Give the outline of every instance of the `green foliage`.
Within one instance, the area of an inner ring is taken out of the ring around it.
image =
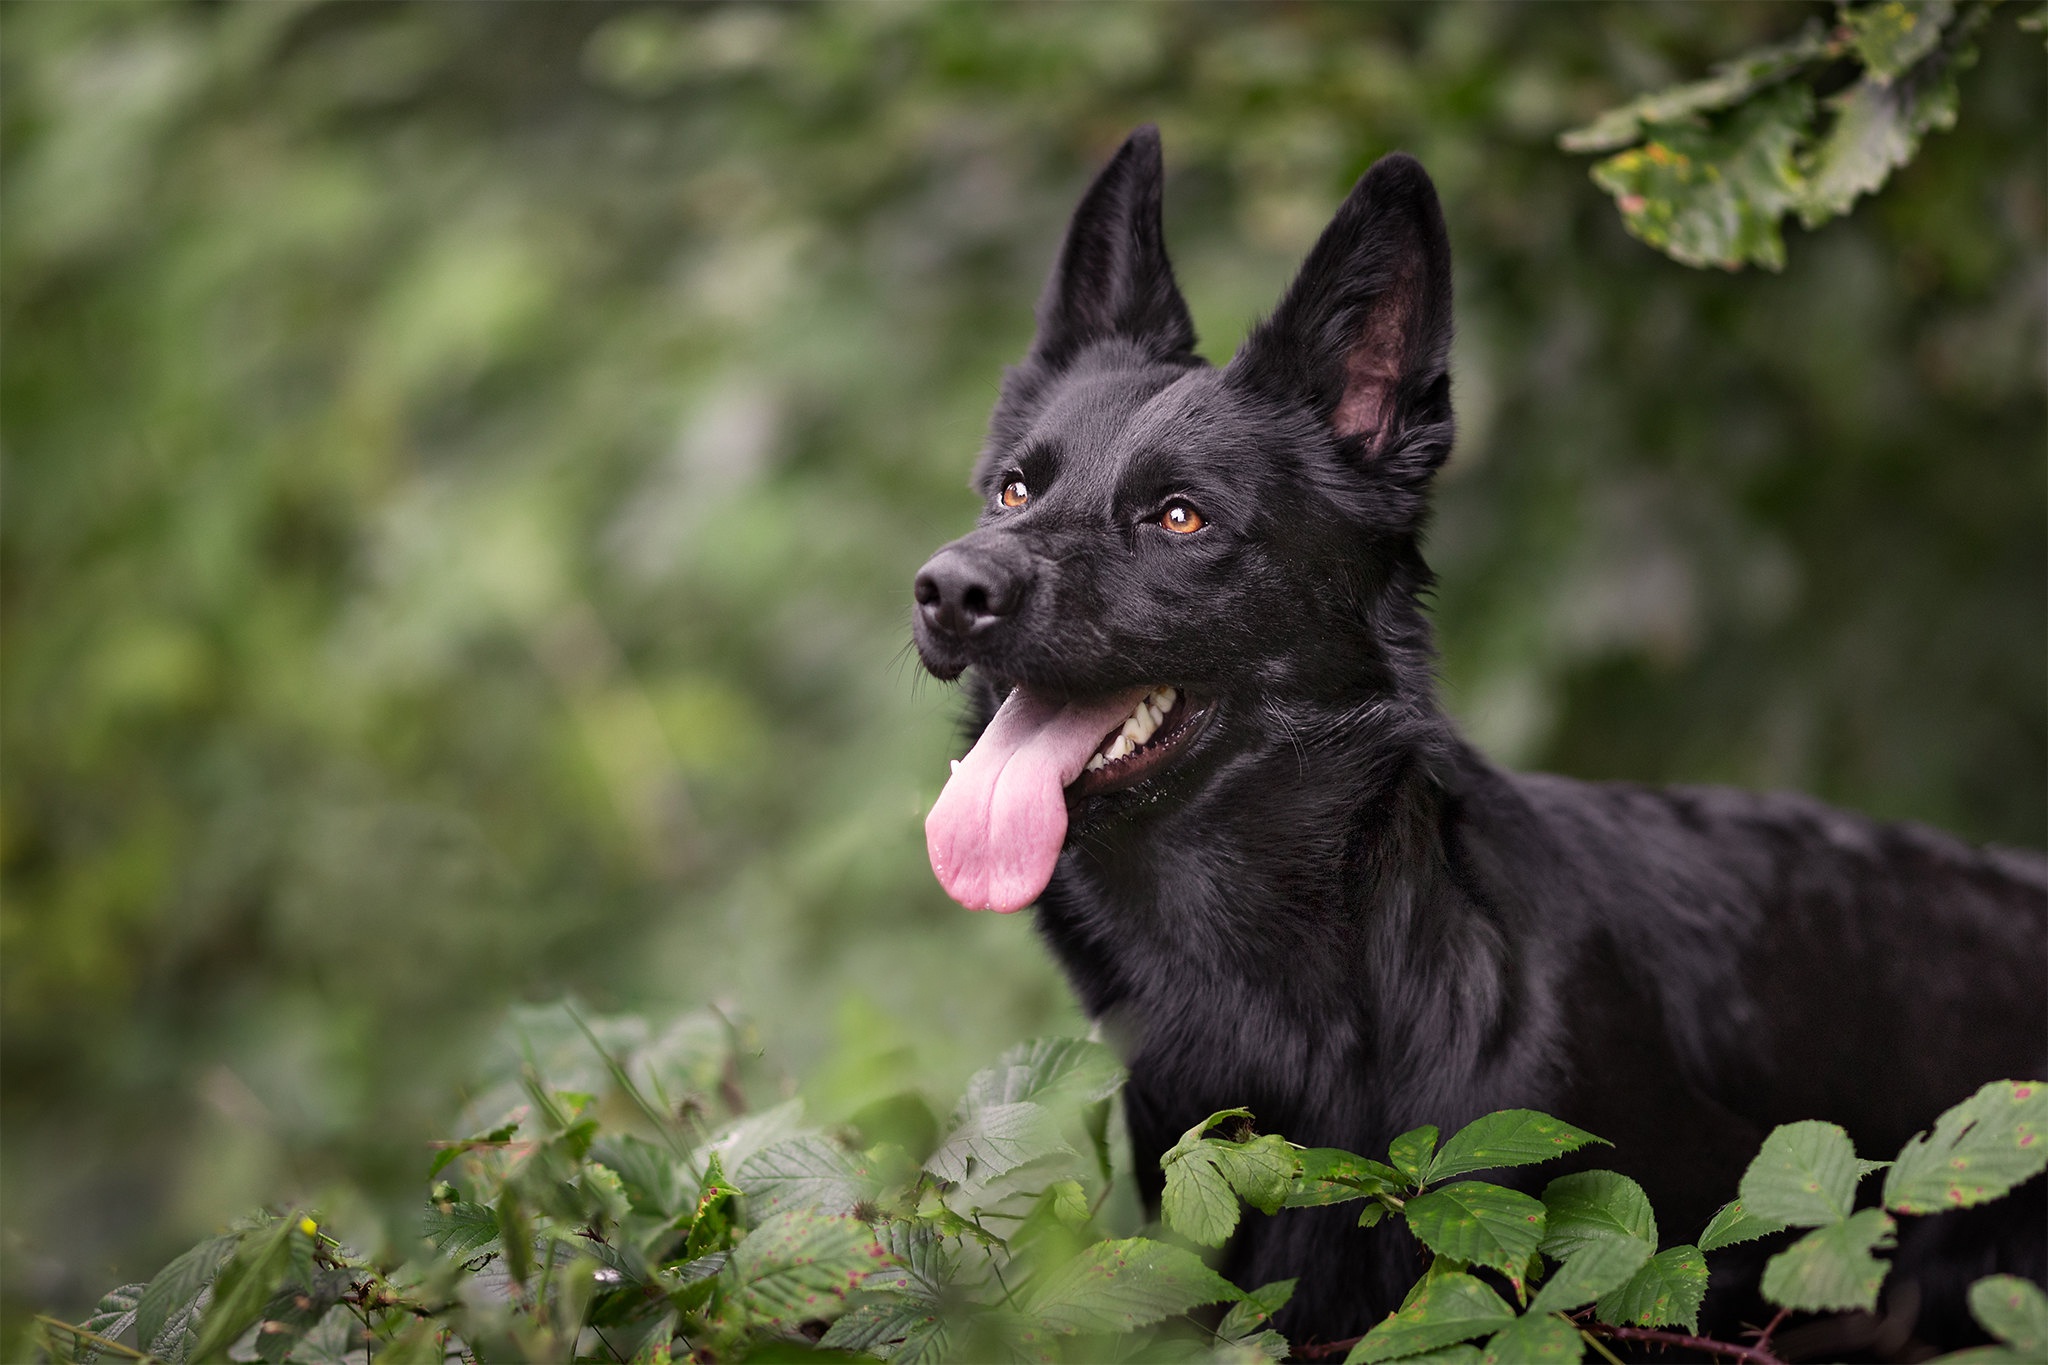
[[[1809,230],[1848,212],[1857,198],[1880,189],[1895,170],[1910,162],[1927,132],[1953,128],[1959,107],[1955,72],[1977,60],[1972,40],[1997,0],[1841,2],[1833,29],[1811,23],[1795,37],[1722,63],[1711,78],[1638,98],[1559,138],[1571,151],[1618,151],[1593,169],[1594,182],[1614,196],[1629,232],[1683,264],[1734,269],[1752,262],[1777,271],[1786,261],[1779,220],[1793,212]],[[1861,67],[1859,79],[1821,100],[1817,89],[1843,61]]]
[[[1898,1212],[1920,1214],[1971,1206],[2000,1196],[2048,1167],[2048,1091],[2036,1083],[1992,1082],[1940,1117],[1932,1133],[1916,1136],[1901,1151],[1885,1181],[1884,1206]]]
[[[1762,1282],[1764,1295],[1773,1302],[1802,1311],[1873,1309],[1888,1266],[1870,1253],[1893,1245],[1894,1221],[1881,1210],[1866,1209],[1812,1231],[1767,1262]]]
[[[1233,1141],[1204,1137],[1211,1129],[1230,1120],[1250,1120],[1249,1111],[1238,1109],[1215,1113],[1191,1129],[1163,1156],[1164,1186],[1161,1211],[1170,1225],[1195,1242],[1219,1247],[1237,1227],[1240,1201],[1270,1215],[1288,1201],[1303,1163],[1296,1149],[1279,1136],[1249,1136]]]
[[[1602,1140],[1541,1113],[1528,1110],[1507,1110],[1491,1114],[1462,1128],[1439,1150],[1429,1164],[1426,1179],[1432,1182],[1480,1170],[1538,1163]]]

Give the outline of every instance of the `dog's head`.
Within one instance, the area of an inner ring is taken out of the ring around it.
[[[1411,599],[1427,578],[1415,551],[1430,478],[1450,450],[1452,426],[1446,365],[1451,333],[1450,253],[1434,188],[1418,163],[1399,154],[1382,159],[1356,184],[1276,309],[1220,371],[1194,355],[1195,333],[1163,246],[1159,136],[1148,126],[1130,137],[1081,199],[1037,310],[1038,331],[1026,359],[1007,374],[973,482],[985,501],[977,530],[937,551],[915,578],[915,642],[926,668],[947,680],[971,669],[1002,707],[932,817],[948,831],[1026,823],[1018,838],[1043,854],[1054,805],[1144,787],[1184,762],[1220,714],[1249,720],[1263,700],[1348,704],[1398,690],[1427,664],[1427,641]],[[1004,878],[967,873],[961,896],[935,833],[932,852],[942,880],[969,904]],[[1003,795],[1021,784],[1039,793],[1028,802]],[[970,809],[945,814],[957,786]]]

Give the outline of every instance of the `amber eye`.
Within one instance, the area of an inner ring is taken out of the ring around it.
[[[1001,490],[1000,499],[1003,505],[1008,508],[1022,507],[1029,499],[1030,495],[1027,485],[1020,479],[1015,479],[1006,483]]]
[[[1204,521],[1200,514],[1185,503],[1175,502],[1168,507],[1160,519],[1160,524],[1170,531],[1180,534],[1190,534],[1202,528]]]

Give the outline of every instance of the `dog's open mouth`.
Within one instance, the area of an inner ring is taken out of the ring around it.
[[[1128,789],[1169,765],[1195,734],[1211,708],[1172,686],[1159,686],[1141,697],[1118,728],[1105,737],[1078,777],[1065,790],[1072,800]]]
[[[968,907],[1013,911],[1034,901],[1048,884],[1068,830],[1068,802],[1131,788],[1171,764],[1199,732],[1212,709],[1171,686],[1136,687],[1089,700],[1067,700],[1020,685],[1012,690],[968,755],[954,764],[952,776],[926,820],[928,849],[937,878],[953,898]]]

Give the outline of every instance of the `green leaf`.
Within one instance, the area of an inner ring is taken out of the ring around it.
[[[1884,1205],[1894,1211],[1921,1214],[1976,1205],[1999,1197],[2048,1167],[2048,1085],[2038,1081],[1995,1081],[1938,1117],[1931,1134],[1916,1135],[1901,1151],[1885,1182]]]
[[[1482,1358],[1481,1347],[1467,1343],[1460,1343],[1439,1348],[1417,1355],[1401,1357],[1402,1365],[1478,1365]]]
[[[1650,126],[1648,141],[1597,164],[1591,173],[1595,183],[1615,197],[1627,231],[1685,265],[1734,269],[1749,261],[1776,271],[1784,265],[1784,247],[1777,223],[1783,214],[1801,203],[1805,187],[1794,156],[1812,124],[1812,93],[1801,83],[1782,86],[1737,109],[1719,129],[1676,123]]]
[[[994,1064],[970,1077],[957,1112],[961,1120],[988,1108],[1025,1102],[1085,1104],[1106,1099],[1122,1088],[1125,1072],[1113,1052],[1102,1044],[1079,1038],[1055,1037],[1032,1040],[1010,1048]]]
[[[1646,1243],[1654,1254],[1658,1237],[1655,1215],[1641,1187],[1628,1177],[1610,1171],[1588,1171],[1560,1177],[1547,1184],[1541,1199],[1547,1211],[1542,1251],[1555,1258],[1569,1257],[1593,1246],[1617,1241]]]
[[[1625,1286],[1655,1255],[1655,1243],[1618,1237],[1586,1244],[1565,1259],[1542,1286],[1529,1306],[1530,1314],[1569,1311],[1592,1302]]]
[[[682,1258],[692,1261],[726,1249],[731,1245],[734,1203],[741,1193],[727,1179],[720,1156],[714,1150],[706,1157],[706,1167],[693,1210]]]
[[[1776,1220],[1760,1218],[1746,1210],[1739,1198],[1723,1206],[1712,1218],[1697,1242],[1702,1251],[1712,1251],[1784,1230],[1786,1224]]]
[[[807,1206],[828,1214],[844,1214],[877,1197],[882,1189],[869,1164],[822,1135],[810,1135],[773,1144],[749,1157],[737,1173],[736,1184],[744,1191],[750,1218],[759,1219],[776,1210]]]
[[[233,1256],[216,1275],[209,1303],[199,1322],[192,1355],[204,1359],[222,1354],[260,1317],[264,1309],[294,1271],[293,1238],[304,1239],[309,1235],[299,1228],[300,1215],[294,1212],[264,1229],[246,1235]]]
[[[1345,1365],[1362,1365],[1409,1356],[1483,1336],[1489,1336],[1512,1324],[1517,1315],[1492,1289],[1473,1276],[1453,1272],[1435,1279],[1398,1311],[1372,1328],[1347,1355]]]
[[[1956,118],[1957,92],[1952,74],[1944,73],[1927,82],[1886,83],[1869,75],[1829,101],[1835,119],[1826,137],[1808,157],[1805,188],[1797,205],[1802,222],[1809,229],[1847,212],[1858,197],[1881,188],[1893,170],[1910,162],[1926,132],[1951,128]]]
[[[2012,1275],[1995,1275],[1978,1280],[1969,1290],[1969,1301],[1973,1317],[1994,1337],[2016,1351],[2035,1358],[2048,1357],[2048,1295],[2030,1281]]]
[[[1455,1260],[1496,1269],[1518,1286],[1529,1258],[1544,1239],[1546,1206],[1529,1195],[1482,1182],[1465,1181],[1436,1189],[1408,1201],[1404,1210],[1410,1231],[1436,1254]]]
[[[1123,1332],[1185,1312],[1200,1305],[1239,1298],[1239,1291],[1188,1250],[1144,1238],[1098,1243],[1072,1259],[1035,1277],[1017,1296],[1021,1310],[1056,1333]]]
[[[1029,1161],[1054,1154],[1071,1154],[1054,1114],[1041,1105],[1029,1101],[994,1104],[974,1110],[928,1159],[925,1168],[938,1178],[958,1183],[991,1179]]]
[[[1166,1178],[1161,1210],[1169,1228],[1204,1245],[1221,1245],[1238,1224],[1240,1199],[1269,1214],[1276,1213],[1289,1195],[1301,1163],[1296,1150],[1282,1138],[1270,1135],[1238,1141],[1205,1138],[1206,1131],[1231,1118],[1250,1119],[1249,1111],[1240,1109],[1217,1112],[1185,1132],[1160,1161]]]
[[[824,1349],[887,1354],[882,1348],[904,1341],[913,1334],[936,1327],[941,1320],[935,1306],[915,1300],[892,1298],[865,1302],[852,1307],[835,1321],[817,1343]]]
[[[84,1329],[109,1340],[117,1340],[136,1323],[139,1305],[146,1286],[140,1282],[118,1287],[103,1295],[92,1314],[83,1324]],[[97,1358],[98,1352],[87,1343],[77,1354],[81,1362]]]
[[[1306,1207],[1333,1204],[1368,1197],[1376,1193],[1398,1193],[1408,1186],[1400,1172],[1385,1164],[1336,1148],[1309,1148],[1298,1151],[1301,1167],[1284,1203],[1286,1207]]]
[[[880,1266],[887,1254],[864,1223],[853,1217],[824,1215],[810,1209],[796,1209],[776,1215],[760,1225],[734,1248],[719,1274],[725,1300],[753,1322],[779,1329],[791,1329],[803,1321],[830,1316],[864,1275]]]
[[[1219,1335],[1232,1339],[1245,1337],[1274,1314],[1289,1301],[1298,1282],[1295,1278],[1270,1283],[1245,1293],[1240,1301],[1232,1306],[1216,1330]]]
[[[1709,78],[1646,95],[1601,115],[1593,123],[1560,135],[1559,146],[1574,153],[1615,151],[1641,140],[1653,125],[1680,123],[1701,114],[1733,107],[1766,86],[1777,83],[1809,63],[1836,55],[1837,45],[1821,24],[1810,22],[1801,33],[1786,42],[1752,51],[1717,65]]]
[[[1618,1325],[1643,1327],[1680,1326],[1690,1333],[1697,1330],[1698,1313],[1709,1281],[1704,1257],[1696,1246],[1680,1246],[1663,1251],[1646,1263],[1622,1288],[1602,1297],[1595,1308],[1598,1320]]]
[[[1438,1129],[1433,1125],[1423,1125],[1395,1138],[1390,1145],[1389,1154],[1392,1165],[1417,1187],[1425,1183],[1425,1173],[1430,1163],[1438,1136]]]
[[[1237,1226],[1240,1216],[1239,1202],[1221,1168],[1205,1155],[1170,1153],[1163,1161],[1165,1180],[1161,1203],[1161,1216],[1172,1231],[1201,1245],[1221,1246]]]
[[[1583,1358],[1585,1343],[1576,1327],[1552,1313],[1532,1311],[1487,1341],[1481,1360],[1482,1365],[1530,1365],[1537,1362],[1567,1362],[1574,1365]]]
[[[152,1279],[137,1303],[135,1322],[138,1342],[145,1351],[171,1358],[183,1359],[189,1352],[200,1297],[210,1287],[222,1264],[233,1254],[241,1239],[241,1233],[228,1233],[208,1239],[175,1258]]]
[[[1605,1140],[1535,1110],[1513,1109],[1491,1113],[1465,1126],[1445,1142],[1428,1168],[1427,1180],[1432,1182],[1475,1171],[1538,1163]]]
[[[1770,1259],[1765,1268],[1761,1288],[1767,1300],[1800,1311],[1872,1310],[1889,1265],[1870,1253],[1892,1245],[1893,1220],[1879,1209],[1864,1209],[1844,1221],[1819,1228]]]
[[[1952,0],[1915,0],[1911,5],[1898,0],[1879,0],[1879,3],[1841,7],[1840,13],[1857,53],[1877,80],[1890,82],[1936,49],[1954,11]]]
[[[1739,1200],[1752,1216],[1798,1226],[1818,1226],[1846,1219],[1853,1209],[1856,1184],[1870,1168],[1857,1158],[1848,1135],[1837,1125],[1811,1120],[1778,1126],[1769,1136],[1741,1179]]]

